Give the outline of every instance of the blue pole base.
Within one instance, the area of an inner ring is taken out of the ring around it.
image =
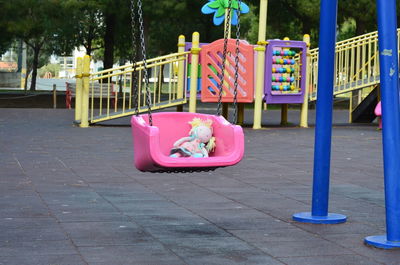
[[[386,235],[379,235],[375,236],[369,236],[364,239],[364,243],[378,248],[387,249],[400,248],[400,241],[388,241]]]
[[[315,216],[311,215],[311,212],[301,212],[293,215],[293,220],[299,222],[307,223],[322,224],[337,224],[346,222],[347,217],[345,215],[333,213],[328,213],[328,215],[326,216]]]

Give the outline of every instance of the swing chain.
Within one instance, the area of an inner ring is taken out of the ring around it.
[[[222,97],[223,87],[225,75],[225,66],[226,62],[227,48],[230,23],[230,19],[232,3],[232,0],[229,0],[228,4],[226,20],[225,26],[224,39],[223,53],[221,70],[221,74],[220,81],[218,85],[219,94],[217,110],[217,115],[219,116],[221,115]]]
[[[133,63],[131,77],[131,92],[133,95],[133,101],[134,103],[136,116],[140,115],[139,114],[138,97],[139,93],[137,83],[137,75],[136,68],[138,59],[137,48],[137,39],[136,35],[137,33],[136,24],[135,5],[135,0],[131,0],[131,6],[130,4],[131,12],[131,28],[132,40],[131,38],[132,44],[132,61]]]
[[[148,117],[150,126],[154,125],[153,124],[152,120],[151,103],[151,95],[149,85],[149,81],[146,56],[146,51],[144,35],[144,31],[142,6],[142,2],[143,1],[139,0],[137,2],[138,8],[139,24],[140,34],[141,48],[143,64],[144,68],[143,72],[145,83],[146,98],[146,102],[148,110]]]
[[[236,29],[236,47],[235,66],[234,86],[234,96],[233,105],[234,109],[233,122],[231,123],[237,124],[237,118],[238,108],[237,97],[239,69],[239,57],[240,49],[239,51],[240,37],[240,24],[241,4],[241,0],[238,0],[238,8],[237,13],[238,19]]]

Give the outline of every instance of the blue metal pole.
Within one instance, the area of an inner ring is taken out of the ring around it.
[[[365,238],[365,243],[382,248],[400,248],[400,159],[400,119],[399,96],[397,33],[396,0],[377,0],[378,28],[378,38],[380,62],[380,73],[382,113],[383,154],[385,194],[386,218],[386,223],[387,235],[373,236]]]
[[[300,222],[323,223],[341,223],[346,221],[346,216],[338,214],[328,214],[329,186],[330,166],[331,146],[332,124],[333,98],[334,74],[335,45],[336,37],[337,5],[337,0],[321,0],[320,15],[319,55],[318,70],[318,85],[316,113],[315,143],[314,156],[313,196],[312,197],[312,213],[299,213],[294,215],[293,219]]]
[[[316,110],[315,144],[314,155],[314,170],[313,185],[312,208],[312,215],[321,216],[326,216],[328,213],[329,187],[330,168],[331,146],[332,124],[334,72],[335,47],[336,35],[337,0],[333,1],[321,1],[320,27],[319,48],[318,77],[318,90]]]

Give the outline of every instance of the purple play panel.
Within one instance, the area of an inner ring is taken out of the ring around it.
[[[190,51],[190,50],[192,46],[192,42],[185,42],[185,51]],[[210,43],[200,43],[199,46],[201,49],[204,45],[208,45]],[[189,65],[191,62],[191,54],[189,54],[188,61]],[[199,56],[199,64],[201,64],[201,56]]]
[[[306,43],[301,41],[268,40],[268,45],[266,51],[265,79],[264,84],[264,99],[267,104],[278,104],[303,103],[305,87],[306,63]],[[297,62],[294,63],[294,56],[300,52],[300,67]]]

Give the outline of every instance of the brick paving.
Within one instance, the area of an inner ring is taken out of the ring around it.
[[[38,109],[0,109],[0,265],[72,265],[89,264],[98,265],[161,264],[165,265],[194,264],[291,264],[295,265],[330,264],[400,264],[400,250],[378,250],[363,244],[363,237],[385,233],[381,133],[375,126],[344,126],[347,120],[346,111],[335,111],[333,135],[330,211],[347,215],[348,222],[337,225],[317,225],[296,223],[291,220],[292,213],[310,210],[313,156],[314,130],[291,127],[278,127],[279,111],[266,112],[264,122],[269,128],[257,131],[245,128],[246,153],[242,162],[237,166],[219,169],[213,172],[180,174],[141,173],[132,166],[133,155],[129,122],[125,119],[110,123],[118,126],[99,126],[83,129],[72,126],[73,112],[68,110]],[[298,123],[298,111],[291,111],[289,122]]]

